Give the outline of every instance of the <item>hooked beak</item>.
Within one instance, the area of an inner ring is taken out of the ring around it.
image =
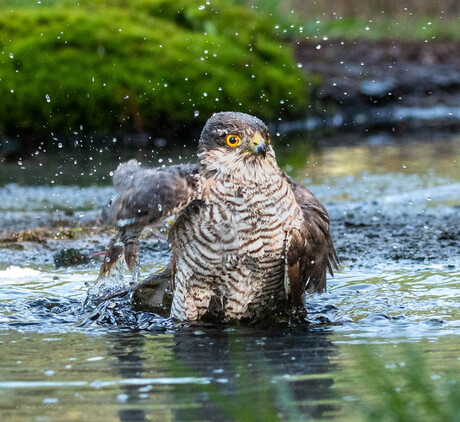
[[[264,159],[266,156],[266,148],[265,141],[261,134],[257,131],[256,133],[252,139],[251,138],[250,144],[251,152],[256,155],[261,155]]]

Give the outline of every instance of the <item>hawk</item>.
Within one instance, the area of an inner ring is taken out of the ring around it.
[[[326,273],[333,275],[333,268],[338,269],[338,260],[330,233],[329,217],[325,208],[308,189],[288,178],[278,166],[266,125],[256,117],[238,112],[221,112],[213,115],[205,124],[198,145],[198,165],[178,165],[153,169],[140,169],[135,159],[120,165],[114,174],[114,184],[120,196],[105,212],[106,218],[116,220],[118,232],[108,245],[105,258],[100,271],[100,277],[105,276],[123,255],[131,270],[137,261],[140,232],[145,226],[167,216],[178,214],[169,234],[169,243],[171,251],[170,264],[164,273],[149,278],[135,287],[133,298],[134,302],[154,306],[161,303],[165,289],[169,287],[173,295],[170,316],[180,321],[201,319],[208,316],[228,320],[255,319],[265,310],[287,305],[305,313],[304,298],[306,292],[321,292],[326,290]]]

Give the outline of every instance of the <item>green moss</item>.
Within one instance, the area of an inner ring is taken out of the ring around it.
[[[29,133],[33,135],[66,134],[75,131],[110,133],[118,130],[161,132],[163,126],[178,127],[191,122],[201,125],[214,111],[227,110],[247,111],[269,120],[283,114],[295,114],[308,104],[308,93],[304,74],[296,67],[290,47],[281,45],[271,33],[274,26],[266,17],[251,10],[219,1],[200,10],[201,1],[187,1],[143,0],[129,6],[120,1],[86,2],[63,1],[60,6],[4,10],[0,16],[0,78],[0,130],[9,134]]]

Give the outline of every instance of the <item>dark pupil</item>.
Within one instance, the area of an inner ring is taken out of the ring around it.
[[[235,136],[231,136],[233,137],[230,137],[230,143],[233,144],[237,143],[238,141],[238,140]]]

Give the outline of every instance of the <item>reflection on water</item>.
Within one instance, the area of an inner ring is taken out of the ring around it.
[[[460,136],[456,135],[448,138],[424,141],[386,137],[381,138],[369,137],[364,141],[358,138],[354,145],[340,145],[340,138],[334,138],[326,142],[327,146],[321,148],[308,149],[310,153],[307,160],[299,159],[296,153],[297,148],[304,149],[305,140],[301,137],[290,142],[292,148],[283,148],[277,156],[282,156],[281,164],[291,171],[291,175],[300,180],[307,177],[310,183],[317,184],[323,184],[330,178],[352,176],[357,176],[368,173],[373,174],[402,173],[408,175],[415,174],[421,177],[428,177],[451,178],[460,182]]]
[[[16,330],[0,333],[0,339],[4,356],[0,364],[0,401],[2,405],[2,420],[19,421],[37,417],[52,421],[69,420],[104,420],[137,421],[190,420],[217,421],[353,419],[360,403],[372,409],[371,399],[380,406],[386,405],[380,390],[384,376],[391,388],[404,388],[416,364],[418,374],[423,367],[412,361],[419,355],[424,366],[422,382],[440,387],[453,380],[459,357],[457,343],[451,339],[430,337],[418,343],[408,353],[402,334],[398,342],[375,333],[371,341],[379,345],[372,353],[347,339],[347,335],[326,327],[269,330],[256,328],[226,329],[202,326],[177,329],[174,333],[157,335],[114,329],[105,332],[69,333],[25,333]],[[446,396],[435,391],[442,405]]]
[[[52,240],[1,245],[0,264],[0,419],[9,421],[36,420],[131,420],[135,421],[202,420],[350,420],[370,418],[369,408],[361,411],[358,403],[375,403],[377,409],[392,407],[379,399],[388,396],[372,390],[378,383],[367,384],[369,379],[385,379],[393,390],[410,391],[410,371],[400,379],[393,368],[403,368],[414,353],[419,353],[427,370],[420,382],[439,392],[437,406],[450,396],[443,387],[452,384],[452,369],[459,366],[458,337],[460,333],[460,276],[458,255],[446,257],[436,251],[424,252],[426,243],[411,242],[410,246],[421,250],[421,257],[407,261],[390,258],[393,250],[403,247],[404,228],[415,224],[420,214],[452,222],[458,213],[460,185],[460,138],[454,136],[448,139],[419,141],[377,137],[359,140],[349,147],[330,140],[318,149],[300,138],[289,141],[290,147],[276,146],[280,163],[293,176],[307,184],[327,205],[331,213],[333,233],[340,216],[347,215],[345,223],[354,229],[359,240],[335,239],[346,250],[351,244],[357,250],[349,252],[339,273],[331,280],[327,294],[309,296],[307,306],[311,327],[217,327],[205,325],[178,326],[164,318],[131,310],[126,299],[118,298],[99,307],[83,308],[88,283],[96,280],[99,263],[94,261],[77,267],[55,269],[51,255],[64,246],[77,245],[92,252],[106,243],[109,235],[103,233],[64,241]],[[59,163],[50,156],[22,162],[17,179],[14,172],[2,173],[1,183],[22,183],[0,190],[0,223],[3,228],[38,225],[37,221],[52,221],[56,209],[69,219],[93,218],[113,188],[96,186],[80,188],[89,183],[104,183],[120,158],[102,161],[94,154],[91,164],[75,165],[87,176],[76,176],[73,156]],[[147,239],[143,241],[143,277],[167,261],[166,241]],[[376,233],[364,229],[384,215],[398,217],[374,229],[386,230],[395,222],[402,227],[388,234],[388,243],[378,244]],[[444,239],[450,253],[457,246],[456,227],[442,228],[435,235]],[[30,188],[31,180],[24,176],[29,169],[36,169],[43,186]],[[363,359],[371,361],[381,372],[363,372]],[[377,347],[372,359],[361,352],[363,344]],[[389,245],[389,253],[372,258],[372,251]],[[158,158],[144,158],[146,165],[158,165]],[[413,351],[406,352],[406,343],[414,343]],[[435,255],[435,259],[425,259],[428,252]],[[46,157],[46,167],[37,164]]]
[[[178,332],[175,336],[174,359],[173,368],[177,365],[182,367],[185,372],[209,377],[220,386],[209,389],[183,389],[187,401],[191,404],[201,403],[195,418],[191,418],[187,411],[182,411],[176,415],[178,420],[219,420],[229,416],[242,421],[242,415],[247,415],[247,420],[267,420],[277,415],[283,419],[295,420],[299,417],[323,417],[325,413],[334,411],[336,399],[333,389],[332,366],[329,359],[337,352],[329,338],[330,334],[324,329],[281,329],[264,330],[247,328],[239,330],[223,330],[219,329],[199,330],[190,329]],[[218,400],[221,395],[237,398],[227,401]],[[208,391],[208,395],[201,394]]]
[[[157,336],[121,331],[96,335],[72,334],[25,335],[15,332],[0,337],[6,354],[12,358],[2,362],[0,388],[6,409],[3,414],[15,421],[27,415],[46,415],[52,420],[60,420],[62,409],[74,420],[109,418],[123,421],[164,420],[260,420],[243,416],[261,416],[265,411],[270,420],[303,417],[320,417],[337,410],[337,398],[333,388],[334,383],[332,374],[335,369],[330,360],[337,355],[337,349],[330,340],[330,334],[324,329],[305,329],[263,330],[257,329],[227,330],[205,327],[189,327],[170,334]],[[42,358],[52,352],[52,359]],[[20,357],[15,350],[22,350]]]

